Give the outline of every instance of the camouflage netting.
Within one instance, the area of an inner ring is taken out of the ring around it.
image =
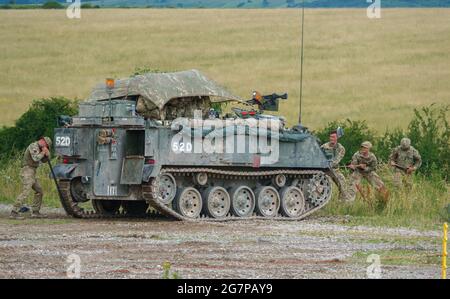
[[[144,117],[146,118],[168,120],[173,120],[179,117],[183,117],[194,118],[194,110],[201,110],[203,114],[203,118],[206,118],[208,116],[208,112],[211,107],[211,102],[210,97],[204,96],[198,97],[194,97],[176,98],[170,101],[160,110],[153,102],[147,100],[143,97],[139,96],[137,100],[136,111]]]
[[[242,101],[240,98],[230,93],[213,81],[209,79],[197,70],[190,70],[181,72],[169,73],[150,73],[139,75],[124,79],[116,80],[114,89],[112,95],[112,99],[119,98],[137,97],[137,111],[146,117],[161,119],[172,119],[180,116],[191,117],[195,109],[202,109],[206,114],[212,103],[234,100],[235,101]],[[104,83],[96,86],[91,93],[87,100],[90,101],[96,101],[107,100],[109,97]]]

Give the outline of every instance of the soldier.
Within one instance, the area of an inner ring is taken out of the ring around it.
[[[409,138],[402,138],[400,145],[394,148],[389,158],[390,164],[393,168],[394,173],[393,180],[395,187],[401,187],[403,182],[408,188],[412,187],[412,173],[420,167],[422,162],[421,157],[418,151],[412,146]]]
[[[49,149],[52,143],[50,137],[44,137],[35,142],[31,143],[25,151],[23,158],[21,171],[22,191],[16,200],[10,217],[14,219],[24,219],[19,213],[19,211],[25,203],[32,188],[35,191],[34,198],[32,205],[32,212],[31,217],[36,218],[46,217],[39,212],[42,204],[43,191],[36,177],[36,171],[41,162],[46,162],[49,158],[50,154]]]
[[[388,192],[384,185],[383,181],[380,178],[375,171],[377,166],[377,159],[375,155],[370,151],[372,144],[368,141],[366,141],[361,144],[360,150],[353,155],[351,163],[348,167],[354,170],[350,178],[349,196],[352,201],[355,199],[357,191],[360,187],[360,183],[362,178],[364,178],[382,194],[386,202],[388,197]]]
[[[331,131],[329,137],[329,142],[323,144],[321,147],[325,154],[328,160],[330,160],[330,165],[334,172],[335,172],[341,200],[347,200],[346,182],[345,177],[339,169],[339,164],[345,154],[345,148],[341,144],[337,142],[338,138],[337,131]]]

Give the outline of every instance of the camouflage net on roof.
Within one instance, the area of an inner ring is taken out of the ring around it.
[[[147,103],[147,107],[155,106],[161,110],[167,103],[173,99],[199,97],[209,97],[211,102],[221,102],[229,100],[242,101],[239,97],[235,96],[213,81],[209,79],[197,70],[184,71],[172,73],[149,73],[124,79],[116,80],[115,87],[112,94],[112,98],[121,98],[129,96],[141,96]],[[106,86],[104,83],[96,86],[91,93],[87,100],[92,101],[107,100],[109,97],[106,91]]]

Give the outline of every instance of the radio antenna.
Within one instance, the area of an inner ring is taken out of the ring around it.
[[[303,70],[304,50],[303,44],[304,38],[304,11],[305,7],[304,4],[304,0],[302,0],[302,5],[301,32],[301,53],[300,80],[300,86],[299,105],[299,124],[301,124],[302,120],[302,96]]]

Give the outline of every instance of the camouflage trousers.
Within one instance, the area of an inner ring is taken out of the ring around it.
[[[335,182],[339,190],[339,198],[342,200],[347,200],[348,198],[347,189],[347,185],[345,177],[342,173],[338,168],[334,168],[333,170],[335,174],[337,182]]]
[[[404,186],[408,188],[412,188],[413,184],[412,183],[412,175],[408,174],[407,175],[404,171],[396,170],[398,169],[394,170],[393,179],[394,186],[398,188]]]
[[[376,172],[373,171],[368,173],[361,173],[357,171],[354,171],[351,176],[350,179],[349,188],[348,192],[349,200],[355,200],[356,196],[356,194],[363,178],[365,179],[374,187],[379,191],[384,190],[384,184],[383,182]]]
[[[16,199],[13,210],[18,212],[22,206],[24,206],[31,191],[34,190],[34,196],[32,204],[32,211],[39,211],[41,207],[43,195],[43,190],[36,177],[36,168],[34,168],[29,166],[25,166],[21,169],[22,191]]]

